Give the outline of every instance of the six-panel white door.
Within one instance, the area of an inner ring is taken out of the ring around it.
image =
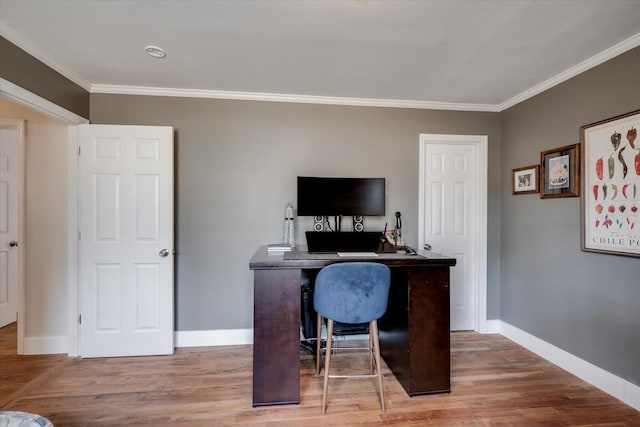
[[[23,176],[23,171],[20,166],[23,162],[22,156],[24,143],[23,138],[24,121],[3,119],[0,125],[0,328],[17,321],[18,303],[18,282],[21,278],[20,263],[20,257],[24,244],[20,235],[21,210],[20,205],[22,196]]]
[[[421,167],[424,172],[422,213],[424,212],[421,242],[431,245],[433,251],[448,256],[456,258],[457,264],[450,272],[451,282],[450,294],[451,314],[451,330],[474,330],[476,315],[476,295],[477,287],[475,282],[478,266],[478,257],[476,252],[477,240],[475,233],[477,219],[474,214],[478,205],[478,192],[474,181],[475,171],[476,146],[472,144],[438,143],[426,143]]]
[[[80,341],[80,356],[85,357],[122,356],[168,354],[173,353],[174,314],[173,257],[174,238],[173,221],[173,129],[168,127],[96,125],[80,125],[79,130],[79,163],[80,233],[79,237]]]

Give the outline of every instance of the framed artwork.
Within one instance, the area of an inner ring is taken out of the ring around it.
[[[630,113],[608,119],[581,127],[581,135],[584,164],[584,182],[582,201],[582,250],[586,251],[640,257],[640,141],[637,136],[640,125],[640,109]]]
[[[580,158],[579,144],[575,144],[546,151],[541,153],[540,178],[540,198],[576,197],[579,196],[580,165],[579,156]]]
[[[512,194],[523,194],[538,193],[539,189],[538,185],[539,179],[538,175],[539,173],[539,165],[533,165],[531,166],[523,167],[512,170]]]

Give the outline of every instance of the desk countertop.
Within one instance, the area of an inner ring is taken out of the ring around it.
[[[321,268],[332,263],[362,261],[383,263],[391,267],[398,266],[455,266],[457,259],[428,251],[419,251],[415,255],[392,253],[381,253],[374,257],[341,257],[336,254],[311,254],[307,252],[306,246],[297,246],[290,252],[286,252],[283,254],[267,254],[267,245],[263,245],[258,248],[251,259],[249,265],[250,269],[254,270],[267,269],[290,269],[313,268]]]

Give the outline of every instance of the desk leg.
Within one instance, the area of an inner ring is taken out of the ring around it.
[[[409,325],[410,341],[409,346],[412,395],[446,392],[450,392],[450,312],[449,267],[434,267],[409,270]]]
[[[383,358],[398,380],[410,396],[450,391],[450,343],[449,310],[449,267],[430,267],[424,268],[392,269],[392,284],[387,312],[379,322],[380,332],[380,345]]]
[[[253,406],[288,404],[299,403],[300,399],[300,308],[301,270],[254,270],[254,332],[253,355]]]

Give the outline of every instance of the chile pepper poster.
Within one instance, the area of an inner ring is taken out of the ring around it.
[[[583,224],[582,249],[588,251],[640,257],[640,140],[637,136],[640,125],[640,109],[636,111],[582,127],[581,131],[584,163],[583,174],[582,218]]]

